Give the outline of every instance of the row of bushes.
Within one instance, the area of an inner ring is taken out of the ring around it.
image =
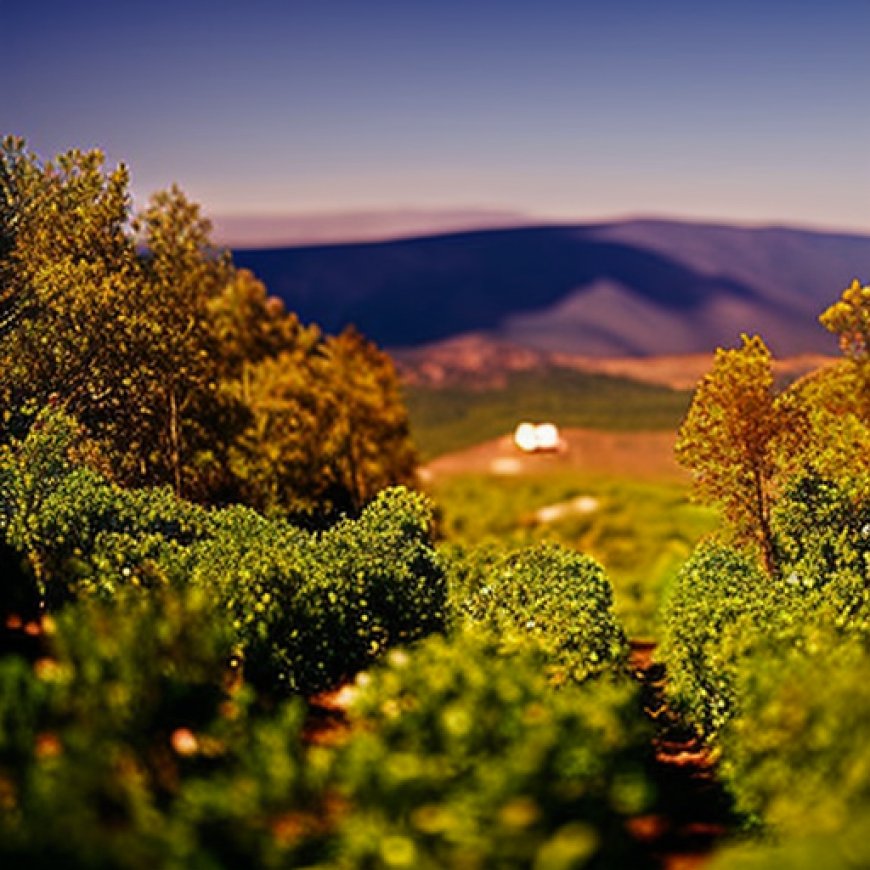
[[[551,681],[557,685],[570,681],[578,683],[601,672],[612,669],[625,661],[628,648],[625,634],[613,610],[613,589],[602,567],[592,558],[558,545],[544,544],[508,552],[490,545],[473,548],[446,545],[440,550],[445,563],[454,623],[484,628],[498,635],[503,649],[538,647],[545,658]]]
[[[318,841],[285,842],[273,832],[290,812],[312,814],[326,798],[323,778],[301,740],[306,708],[301,699],[290,699],[267,716],[258,713],[253,692],[239,683],[230,665],[233,640],[205,595],[158,589],[147,595],[126,590],[111,600],[82,599],[46,621],[41,653],[33,664],[13,655],[0,658],[0,855],[7,866],[92,868],[286,866],[315,853]]]
[[[463,629],[448,638],[436,635],[406,650],[392,650],[384,663],[358,676],[349,739],[338,747],[313,745],[304,739],[305,705],[298,697],[265,710],[229,666],[233,638],[214,617],[213,603],[195,591],[156,590],[147,596],[126,590],[111,600],[82,599],[47,622],[40,655],[33,664],[12,655],[0,659],[0,857],[14,866],[119,867],[331,866],[336,867],[577,867],[646,866],[625,830],[626,818],[646,807],[651,797],[645,776],[647,736],[631,682],[611,676],[555,690],[544,674],[545,659],[536,647],[505,654],[492,631]]]
[[[776,836],[833,831],[870,808],[870,760],[864,739],[870,725],[870,699],[866,679],[870,656],[870,506],[867,495],[812,474],[796,479],[771,511],[771,530],[780,573],[770,576],[751,555],[723,543],[709,542],[699,548],[683,570],[665,606],[665,637],[661,653],[669,668],[672,702],[683,710],[721,753],[720,772],[741,811]]]
[[[173,501],[168,491],[125,491],[56,456],[53,475],[33,476],[17,454],[4,462],[4,528],[12,541],[39,555],[43,588],[59,583],[69,601],[44,623],[37,654],[0,657],[0,856],[27,866],[111,867],[336,866],[340,867],[645,866],[624,824],[652,798],[645,773],[648,738],[634,688],[623,672],[625,637],[612,612],[612,591],[599,565],[570,551],[544,546],[512,554],[435,552],[427,540],[428,509],[420,497],[402,490],[385,491],[359,518],[314,535],[239,507],[212,512]],[[269,704],[257,687],[311,692],[365,667],[356,684],[349,739],[335,749],[305,740],[306,704],[299,698]],[[64,444],[55,420],[32,437]],[[54,498],[57,492],[86,493],[71,506]],[[410,643],[373,666],[385,646]]]
[[[243,506],[209,510],[177,499],[168,488],[123,489],[75,460],[77,429],[70,419],[57,414],[44,416],[21,444],[5,449],[0,461],[0,530],[31,567],[35,585],[31,591],[51,608],[80,595],[114,596],[125,587],[151,588],[165,586],[199,589],[213,601],[221,618],[227,621],[249,678],[262,689],[309,693],[333,685],[369,663],[391,644],[407,642],[444,626],[447,590],[440,564],[429,542],[430,508],[423,497],[403,488],[387,489],[365,509],[358,520],[345,520],[322,532],[307,532],[279,519],[267,519]],[[6,594],[17,602],[23,595],[10,588]]]
[[[342,753],[341,791],[351,807],[340,832],[341,867],[538,867],[543,868],[645,866],[645,859],[626,831],[626,819],[648,807],[652,797],[646,774],[648,736],[633,683],[613,674],[556,689],[546,677],[547,657],[536,644],[507,651],[495,631],[466,625],[448,638],[434,636],[409,651],[392,651],[384,665],[364,674],[352,712],[353,736]]]

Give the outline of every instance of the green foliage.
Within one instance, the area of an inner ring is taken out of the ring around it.
[[[777,834],[789,836],[836,829],[858,809],[870,807],[870,748],[865,738],[870,717],[870,684],[867,679],[870,656],[865,642],[845,640],[824,626],[809,624],[771,641],[761,641],[740,665],[737,689],[741,709],[721,735],[722,755],[721,774],[735,796],[738,810],[764,820]]]
[[[577,372],[566,369],[549,369],[543,372],[517,373],[508,375],[505,386],[481,389],[454,387],[439,389],[419,387],[405,389],[414,439],[424,457],[428,459],[497,438],[513,430],[520,419],[552,420],[562,427],[574,426],[621,431],[630,430],[673,429],[685,413],[690,399],[689,393],[621,378]]]
[[[865,739],[870,713],[866,683],[870,634],[870,519],[867,500],[834,482],[810,473],[793,480],[772,511],[771,524],[782,577],[769,578],[750,556],[714,542],[701,546],[686,566],[666,603],[666,636],[660,652],[669,667],[671,697],[712,740],[721,754],[720,771],[740,811],[781,836],[836,831],[870,804],[869,762]]]
[[[243,368],[240,377],[224,386],[250,409],[251,421],[231,449],[230,462],[244,501],[267,513],[283,515],[309,525],[323,525],[343,514],[356,514],[380,490],[391,485],[413,483],[416,458],[410,441],[407,414],[401,401],[395,369],[389,357],[351,328],[338,336],[319,340],[312,332],[301,334],[296,347]]]
[[[169,487],[133,490],[114,485],[97,472],[76,462],[76,451],[82,447],[82,433],[73,420],[58,411],[40,414],[23,441],[0,449],[0,531],[11,546],[28,559],[42,594],[52,603],[82,592],[112,595],[120,585],[143,583],[160,574],[159,564],[173,547],[184,545],[205,532],[206,510],[176,498]]]
[[[249,272],[235,272],[228,255],[210,244],[210,224],[176,186],[156,195],[138,217],[131,216],[126,167],[106,172],[102,153],[72,151],[44,164],[17,139],[8,139],[0,147],[0,421],[0,442],[24,435],[35,416],[48,405],[61,408],[81,422],[103,473],[125,486],[171,485],[177,495],[211,504],[242,500],[261,510],[299,517],[322,527],[347,512],[356,513],[384,486],[412,482],[415,462],[394,370],[389,359],[355,332],[321,339],[317,328],[303,329]]]
[[[870,826],[870,809],[865,809],[851,818],[836,832],[808,834],[803,832],[789,837],[783,842],[755,844],[727,848],[718,854],[708,866],[713,870],[803,870],[862,870],[870,865],[870,839],[866,836]]]
[[[356,521],[345,520],[323,533],[307,533],[280,521],[267,521],[247,509],[233,508],[214,515],[209,538],[192,545],[175,568],[186,581],[208,590],[231,617],[244,652],[246,676],[262,687],[282,687],[286,691],[309,693],[332,686],[376,659],[390,646],[411,641],[445,626],[446,583],[428,537],[431,510],[423,497],[399,487],[380,494]]]
[[[479,553],[457,553],[448,561],[455,620],[495,634],[504,650],[537,648],[546,662],[546,671],[556,685],[569,681],[581,682],[624,661],[627,651],[625,635],[613,612],[612,590],[602,568],[591,558],[553,544],[546,544],[496,556],[490,548]]]
[[[808,600],[809,609],[827,618],[845,632],[870,634],[870,508],[870,492],[857,493],[811,472],[794,479],[773,510],[772,522],[779,559],[785,568],[784,581],[788,587],[799,590]]]
[[[180,587],[196,585],[215,598],[232,620],[250,679],[265,688],[306,693],[329,686],[371,662],[390,645],[409,641],[444,626],[446,591],[442,570],[429,543],[430,508],[424,497],[399,487],[382,492],[356,521],[346,520],[321,533],[306,532],[278,519],[269,520],[242,506],[210,511],[176,498],[169,488],[126,490],[71,460],[79,436],[73,422],[63,415],[45,414],[17,449],[6,448],[0,466],[0,532],[29,560],[43,594],[51,604],[84,593],[113,594],[122,586],[149,586],[168,580]]]
[[[699,729],[708,734],[715,733],[733,715],[736,702],[735,685],[737,665],[741,657],[757,638],[760,629],[773,631],[783,612],[783,597],[780,588],[763,574],[753,559],[722,543],[704,542],[695,552],[681,571],[664,604],[664,636],[658,655],[667,664],[669,675],[668,691],[673,701]]]
[[[448,542],[466,547],[518,548],[545,541],[555,542],[588,554],[604,565],[614,589],[616,612],[631,637],[654,637],[658,635],[657,613],[663,588],[674,578],[700,538],[714,529],[717,515],[711,509],[690,503],[685,484],[663,481],[644,482],[619,478],[603,478],[578,473],[562,472],[536,475],[501,476],[489,475],[455,475],[432,483],[431,491],[442,512],[441,528]],[[539,511],[558,506],[544,522]]]
[[[275,866],[310,857],[317,837],[283,839],[276,835],[281,820],[293,812],[303,819],[320,808],[322,769],[309,762],[301,737],[304,711],[301,701],[284,705],[268,721],[254,717],[250,693],[233,688],[229,633],[203,597],[160,592],[149,597],[125,595],[110,603],[91,600],[75,604],[47,626],[46,654],[32,666],[15,657],[0,658],[0,795],[4,809],[0,825],[0,855],[12,866],[105,868]]]
[[[129,484],[172,483],[177,491],[201,491],[208,473],[203,451],[216,450],[229,420],[225,417],[220,428],[206,425],[215,403],[214,354],[205,306],[227,278],[227,264],[215,256],[207,243],[207,225],[179,191],[158,195],[143,215],[143,239],[150,251],[143,256],[131,231],[127,168],[104,171],[102,152],[71,151],[44,165],[20,143],[6,142],[2,153],[6,172],[5,199],[13,205],[15,232],[6,259],[17,314],[13,328],[0,335],[0,393],[7,427],[29,417],[51,401],[79,419],[91,437],[100,444],[115,478]]]
[[[340,786],[350,806],[339,830],[336,862],[339,867],[538,867],[543,868],[645,866],[623,829],[626,817],[643,809],[649,797],[644,770],[646,736],[632,685],[604,680],[554,691],[542,673],[542,659],[534,649],[516,649],[507,657],[493,634],[466,630],[451,639],[433,637],[409,651],[392,651],[386,663],[358,680],[359,694],[353,708],[353,736],[339,759]]]

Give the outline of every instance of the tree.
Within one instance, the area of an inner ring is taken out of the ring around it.
[[[50,404],[81,422],[90,458],[116,482],[130,487],[170,483],[178,496],[210,503],[241,497],[263,509],[325,517],[357,512],[382,486],[411,481],[414,463],[406,416],[390,360],[356,333],[323,339],[316,327],[305,327],[248,272],[235,270],[228,254],[210,244],[210,224],[176,186],[155,196],[140,216],[132,219],[126,167],[105,171],[103,153],[71,151],[43,165],[18,139],[7,139],[0,150],[0,400],[4,422],[0,441],[24,435],[40,410]]]
[[[408,417],[402,399],[397,375],[391,358],[351,326],[338,335],[326,339],[319,362],[314,371],[315,383],[320,380],[326,393],[334,397],[334,412],[328,441],[334,476],[340,488],[348,494],[351,511],[356,513],[382,489],[391,485],[414,482],[416,455],[411,441]]]
[[[240,379],[226,385],[249,409],[252,419],[231,450],[231,467],[239,482],[242,500],[266,512],[286,514],[303,523],[325,525],[342,514],[356,515],[383,487],[413,482],[416,457],[410,440],[407,414],[400,395],[396,374],[390,358],[352,329],[338,336],[322,338],[315,329],[299,330],[295,344],[277,355],[244,365]]]
[[[765,569],[772,574],[777,569],[770,523],[770,510],[778,481],[794,463],[793,445],[798,442],[805,427],[804,414],[788,395],[774,395],[770,352],[760,337],[743,335],[740,349],[717,350],[713,368],[700,383],[679,434],[676,448],[678,461],[693,472],[696,493],[702,500],[720,506],[739,540],[752,541],[759,546]]]
[[[208,316],[217,345],[221,377],[227,380],[239,379],[247,365],[255,364],[268,357],[273,358],[286,351],[293,351],[299,344],[313,346],[320,334],[316,327],[303,327],[294,313],[287,312],[281,299],[268,296],[266,286],[248,270],[240,269],[233,272],[230,280],[224,284],[222,292],[208,302]]]
[[[215,249],[210,242],[210,223],[200,215],[199,206],[190,202],[176,186],[155,196],[133,226],[145,251],[141,256],[144,294],[142,312],[144,317],[138,349],[141,376],[148,391],[147,403],[142,409],[141,431],[152,445],[143,456],[144,482],[171,482],[176,494],[207,501],[223,461],[223,453],[234,432],[234,425],[226,425],[239,417],[239,409],[221,407],[226,398],[219,393],[220,346],[211,321],[210,307],[233,280],[233,269],[227,253]]]
[[[0,333],[0,359],[3,365],[0,385],[7,427],[13,418],[28,417],[52,398],[93,425],[112,415],[119,398],[110,387],[125,377],[124,313],[135,297],[136,252],[124,229],[128,218],[127,169],[121,165],[108,175],[102,171],[102,153],[71,151],[43,167],[18,139],[5,140],[2,150],[3,218],[3,329]]]
[[[801,450],[805,465],[824,478],[852,491],[860,498],[866,498],[870,489],[870,286],[864,286],[856,279],[820,317],[822,324],[837,336],[844,358],[813,373],[794,385],[792,391],[805,410],[810,425]]]
[[[841,350],[848,357],[857,361],[866,361],[870,355],[870,286],[862,286],[857,277],[843,292],[840,299],[825,311],[819,319],[826,328],[838,336]]]

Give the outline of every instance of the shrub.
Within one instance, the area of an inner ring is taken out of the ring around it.
[[[196,584],[218,600],[234,626],[249,676],[260,686],[306,693],[326,688],[368,664],[391,644],[412,640],[444,626],[446,593],[442,569],[429,543],[430,507],[425,498],[401,487],[382,492],[357,520],[345,520],[321,533],[305,532],[279,519],[267,519],[242,506],[210,511],[176,498],[169,488],[128,490],[111,483],[95,471],[76,463],[77,430],[73,421],[59,414],[46,414],[16,449],[8,448],[0,462],[0,517],[6,538],[28,557],[39,587],[51,607],[80,594],[114,595],[123,586],[151,586],[168,581],[179,587]]]
[[[711,870],[794,870],[862,870],[870,865],[870,839],[866,836],[870,827],[870,808],[865,808],[839,831],[831,833],[799,834],[781,843],[746,844],[724,850],[716,856],[709,866]]]
[[[807,600],[806,611],[810,614],[823,614],[845,632],[870,634],[870,499],[866,490],[854,492],[840,484],[814,474],[806,474],[795,480],[780,500],[773,513],[772,522],[784,580],[787,587]]]
[[[540,648],[547,661],[547,667],[555,683],[571,680],[578,682],[621,663],[627,651],[625,636],[614,614],[612,589],[600,565],[589,557],[557,545],[543,544],[499,556],[490,548],[463,555],[459,550],[448,560],[456,618],[494,631],[505,649],[533,644]]]
[[[431,511],[425,498],[401,487],[382,492],[357,520],[345,520],[323,533],[306,533],[278,520],[268,521],[243,508],[226,509],[213,517],[210,537],[191,546],[174,570],[213,595],[230,615],[244,651],[246,675],[260,686],[281,686],[292,692],[310,693],[332,686],[371,663],[390,645],[409,642],[445,627],[446,589],[443,572],[427,537]]]
[[[83,443],[75,421],[58,411],[47,411],[38,417],[24,440],[0,451],[0,534],[30,562],[41,594],[56,603],[84,590],[110,596],[121,586],[153,575],[166,550],[186,544],[204,534],[207,511],[175,497],[168,487],[133,490],[122,489],[79,461],[77,454]]]
[[[752,645],[760,628],[771,631],[782,616],[783,599],[780,588],[760,569],[755,560],[721,543],[707,542],[699,546],[679,574],[664,604],[664,633],[659,655],[667,665],[670,678],[667,689],[672,700],[702,732],[713,734],[733,715],[735,704],[735,681],[737,661]]]
[[[122,596],[113,603],[87,599],[70,606],[48,626],[47,653],[32,666],[13,655],[0,659],[0,791],[5,809],[0,824],[0,855],[13,866],[113,867],[274,866],[317,848],[316,836],[281,838],[281,821],[294,812],[302,817],[319,810],[321,789],[317,765],[310,766],[300,737],[305,708],[298,700],[280,708],[269,721],[254,717],[248,691],[236,689],[230,665],[231,635],[203,597],[164,592]]]
[[[468,628],[451,639],[435,636],[408,650],[392,650],[385,663],[358,678],[358,696],[353,708],[353,736],[337,761],[336,769],[349,809],[337,833],[336,863],[341,867],[580,867],[645,866],[624,829],[625,817],[643,808],[649,795],[644,772],[647,733],[631,683],[600,680],[554,690],[541,671],[544,660],[539,649],[518,649],[508,656],[492,633]]]
[[[870,687],[866,678],[870,662],[870,654],[859,640],[846,640],[826,626],[808,624],[770,641],[762,642],[740,663],[736,688],[739,712],[721,734],[722,757],[721,774],[735,796],[737,809],[762,820],[775,831],[789,836],[839,828],[857,807],[870,805],[870,748],[865,740],[870,714]]]

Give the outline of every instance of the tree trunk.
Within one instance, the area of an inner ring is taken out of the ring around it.
[[[173,386],[169,394],[169,429],[170,451],[170,460],[173,477],[173,483],[176,496],[182,497],[181,447],[180,428],[179,422],[178,407],[175,389]]]
[[[777,568],[769,517],[769,502],[767,495],[764,477],[757,467],[753,472],[756,502],[756,517],[758,525],[758,536],[761,547],[764,566],[767,573],[773,577],[777,572]]]

